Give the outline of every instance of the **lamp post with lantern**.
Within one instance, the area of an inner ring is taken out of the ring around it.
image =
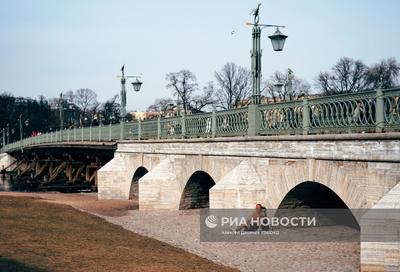
[[[19,117],[19,122],[20,136],[20,140],[24,139],[23,138],[23,123],[24,123],[27,128],[29,124],[29,119],[27,119],[23,122],[22,119],[22,114],[20,114]]]
[[[120,122],[121,126],[120,127],[120,138],[121,140],[125,138],[125,130],[124,125],[126,118],[126,86],[125,88],[127,78],[132,78],[136,79],[132,82],[131,82],[133,89],[135,92],[139,92],[143,83],[139,80],[140,76],[125,76],[124,70],[125,66],[125,64],[124,64],[121,69],[121,76],[117,76],[121,78],[121,93],[120,91],[121,100],[120,115],[121,113]]]
[[[120,109],[121,113],[121,122],[123,122],[125,121],[126,111],[126,86],[125,88],[127,78],[135,78],[135,80],[131,83],[134,91],[137,92],[139,92],[143,83],[139,80],[140,76],[125,76],[124,70],[125,66],[125,64],[124,64],[121,69],[122,74],[119,76],[117,76],[121,78],[121,90],[120,94],[121,98],[121,105]]]
[[[281,25],[259,24],[259,14],[261,3],[259,3],[256,9],[253,10],[251,14],[254,15],[254,22],[252,23],[248,22],[245,24],[253,26],[252,36],[253,40],[253,47],[251,52],[252,68],[252,103],[256,105],[261,104],[261,57],[262,53],[261,46],[261,32],[263,28],[272,27],[276,28],[275,34],[268,36],[271,41],[272,45],[274,51],[282,51],[285,43],[286,38],[289,37],[280,32],[279,28],[284,28],[285,26]]]
[[[5,128],[2,128],[2,146],[4,147],[6,144],[6,133],[5,130],[6,132]]]

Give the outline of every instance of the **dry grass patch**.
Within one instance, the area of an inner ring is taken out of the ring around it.
[[[39,199],[23,197],[0,196],[0,271],[138,271],[237,271],[217,264],[210,261],[159,241],[132,233],[95,216],[78,211],[68,206],[43,202]]]

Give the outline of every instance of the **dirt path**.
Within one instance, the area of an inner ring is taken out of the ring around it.
[[[129,210],[137,209],[138,205],[136,201],[130,200],[97,200],[97,193],[79,193],[67,194],[55,192],[0,192],[0,197],[1,195],[10,196],[20,196],[39,197],[49,202],[69,205],[75,208],[95,214],[106,216],[115,217],[122,216],[127,214]]]
[[[42,197],[49,201],[66,204],[97,214],[110,222],[121,226],[126,229],[145,236],[151,237],[178,247],[200,256],[225,265],[238,268],[242,271],[305,271],[309,272],[316,271],[320,272],[325,271],[359,271],[359,244],[355,242],[316,242],[312,243],[294,242],[225,243],[199,242],[199,210],[181,211],[147,211],[131,210],[137,206],[129,201],[98,201],[95,194],[57,194],[35,193],[31,195]]]

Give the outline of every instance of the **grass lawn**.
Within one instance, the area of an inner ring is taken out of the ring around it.
[[[99,218],[64,205],[53,204],[47,203],[35,198],[0,196],[0,272],[13,271],[140,271],[236,271],[174,247],[162,242],[135,234]]]

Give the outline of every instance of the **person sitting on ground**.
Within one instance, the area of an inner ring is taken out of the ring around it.
[[[254,222],[260,222],[261,219],[266,217],[267,216],[266,212],[266,208],[264,207],[259,203],[257,204],[256,205],[256,210],[251,214],[251,218],[252,218],[254,223],[252,225],[251,224],[249,229],[252,230],[261,230],[262,228],[263,227],[258,224]]]
[[[240,225],[237,230],[240,231],[246,230],[250,230],[251,231],[264,229],[263,227],[258,225],[256,222],[262,218],[267,217],[266,208],[264,207],[259,203],[257,205],[256,203],[256,208],[254,212],[252,213],[247,221],[247,224]],[[255,223],[251,224],[252,220]]]

